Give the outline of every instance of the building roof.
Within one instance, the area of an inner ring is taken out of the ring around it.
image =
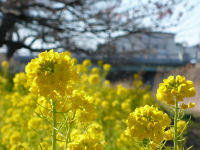
[[[141,33],[149,35],[158,34],[168,35],[173,37],[176,35],[173,33],[166,32],[154,31],[150,31],[142,29],[140,30],[138,30],[134,32],[130,32],[130,33],[119,36],[103,44],[99,44],[98,47],[99,48],[107,45],[108,44],[113,42],[117,40],[122,38],[129,37],[131,35],[132,35],[136,34]]]

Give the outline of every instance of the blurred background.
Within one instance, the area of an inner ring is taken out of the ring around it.
[[[25,65],[40,52],[47,50],[54,49],[59,52],[64,51],[70,51],[73,57],[77,58],[80,63],[85,59],[90,59],[95,64],[99,59],[112,65],[111,74],[107,77],[112,81],[129,80],[135,72],[140,72],[143,78],[144,82],[150,84],[153,92],[157,87],[158,83],[165,77],[170,74],[183,74],[195,81],[199,84],[200,80],[198,76],[200,57],[200,22],[199,18],[200,8],[200,1],[198,0],[99,0],[0,0],[0,61],[9,60],[11,72],[17,72],[24,71]]]
[[[40,52],[52,49],[61,52],[66,50],[71,52],[72,56],[81,62],[85,59],[91,59],[94,65],[100,60],[112,65],[111,72],[108,77],[111,81],[122,81],[129,86],[133,73],[139,72],[143,78],[144,82],[151,85],[152,91],[156,90],[160,82],[169,75],[181,74],[196,82],[197,86],[200,82],[199,71],[200,53],[200,22],[199,18],[200,10],[200,0],[104,0],[0,0],[0,61],[9,60],[10,65],[10,69],[13,73],[24,71],[25,65]]]
[[[136,72],[141,71],[154,73],[155,72],[167,72],[179,67],[189,64],[195,65],[199,62],[200,40],[200,22],[198,18],[200,11],[200,4],[199,0],[165,0],[161,1],[157,0],[0,0],[0,44],[1,60],[8,59],[13,61],[13,71],[18,72],[23,70],[26,63],[32,58],[39,54],[37,53],[45,50],[54,49],[58,51],[70,51],[79,61],[88,58],[94,61],[101,60],[112,65],[112,72]]]
[[[200,108],[200,95],[198,91],[200,91],[199,82],[200,84],[200,35],[200,0],[102,0],[0,0],[0,63],[4,60],[8,60],[10,65],[10,70],[14,73],[24,71],[25,66],[32,58],[37,57],[38,53],[47,50],[53,49],[59,52],[66,51],[70,51],[73,57],[77,58],[80,63],[85,59],[90,59],[95,66],[98,60],[103,60],[104,63],[108,63],[112,65],[111,71],[108,77],[113,82],[121,82],[128,87],[132,82],[132,75],[137,72],[141,75],[145,84],[150,84],[153,95],[156,91],[159,83],[168,76],[180,74],[195,82],[197,93],[196,97],[191,99],[196,103],[196,107],[192,113],[195,119],[198,121]],[[189,135],[195,135],[200,137],[198,127],[195,126]]]
[[[93,60],[94,65],[99,59],[112,65],[111,74],[107,77],[112,81],[116,81],[124,79],[128,81],[135,72],[140,72],[143,77],[144,82],[151,84],[153,90],[167,73],[174,74],[176,70],[186,66],[194,70],[199,70],[196,68],[200,60],[200,20],[198,19],[200,11],[200,0],[104,0],[0,0],[0,61],[9,60],[11,72],[17,72],[24,71],[25,65],[40,52],[47,50],[54,49],[59,52],[64,51],[70,51],[73,57],[77,58],[80,63],[85,59]],[[186,69],[186,72],[181,71],[192,80],[198,81],[198,74],[193,74]]]

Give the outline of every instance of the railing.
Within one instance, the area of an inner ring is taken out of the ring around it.
[[[153,54],[149,55],[143,54],[145,55],[136,55],[128,54],[130,55],[124,54],[120,54],[118,55],[106,56],[102,55],[88,56],[82,57],[84,56],[76,56],[76,57],[80,63],[81,62],[85,59],[91,59],[94,63],[94,65],[97,61],[98,60],[102,60],[105,62],[103,63],[108,63],[112,65],[112,70],[110,71],[141,71],[139,70],[148,71],[169,71],[176,68],[184,65],[188,63],[190,63],[190,59],[187,57],[182,57],[182,59],[177,55],[173,54],[169,55],[156,54],[158,55]],[[15,56],[15,60],[17,60],[26,63],[28,62],[33,58],[36,56],[21,56],[17,55],[19,56]]]
[[[155,55],[128,55],[118,54],[120,55],[104,56],[95,56],[94,59],[99,59],[103,60],[108,63],[112,64],[116,64],[126,65],[124,64],[131,65],[129,64],[138,65],[143,65],[141,64],[148,65],[183,65],[189,63],[190,61],[189,57],[186,56],[186,57],[183,56],[182,58],[177,55],[161,55],[163,54]]]

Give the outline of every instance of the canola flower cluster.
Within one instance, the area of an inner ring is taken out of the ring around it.
[[[74,60],[68,55],[70,54],[65,52],[61,53],[55,52],[52,50],[48,51],[50,52],[44,52],[39,54],[38,58],[32,59],[30,63],[27,65],[25,70],[27,74],[28,80],[30,87],[30,91],[41,96],[48,97],[53,97],[58,95],[61,96],[65,96],[67,89],[67,85],[69,85],[78,80],[78,74],[75,67],[74,66]]]
[[[189,80],[185,80],[187,79],[183,76],[178,75],[176,78],[173,76],[169,76],[168,79],[164,79],[163,81],[164,82],[159,84],[159,87],[157,91],[157,95],[156,95],[158,100],[163,101],[164,101],[168,104],[173,105],[175,104],[175,99],[177,99],[179,101],[184,101],[182,100],[186,97],[191,97],[195,96],[196,92],[193,82]],[[189,102],[188,108],[190,108],[194,107],[194,104],[190,103]]]
[[[159,144],[161,141],[166,140],[172,140],[168,137],[173,137],[173,135],[171,136],[169,135],[169,131],[165,129],[171,126],[171,120],[169,117],[166,113],[164,113],[157,108],[153,106],[145,105],[145,106],[140,108],[136,108],[134,112],[130,113],[128,118],[127,121],[127,134],[130,134],[131,137],[137,137],[141,142],[143,139],[147,139],[149,138],[155,143]]]
[[[132,87],[127,87],[122,84],[112,85],[110,81],[105,78],[111,69],[111,64],[105,64],[100,59],[95,65],[89,60],[84,60],[82,63],[78,64],[76,59],[71,58],[69,51],[60,53],[49,50],[41,53],[26,66],[25,72],[18,73],[12,79],[8,74],[9,63],[5,62],[2,63],[3,70],[0,76],[0,134],[0,149],[13,150],[113,150],[128,150],[149,149],[167,148],[165,141],[173,140],[174,132],[174,128],[171,124],[170,116],[160,110],[156,105],[151,95],[149,86],[144,85],[139,74],[134,74]],[[167,101],[170,94],[172,94],[172,98],[177,97],[182,98],[191,96],[195,93],[193,83],[180,76],[175,79],[171,82],[172,79],[166,80],[159,87],[157,95],[161,95],[159,100]],[[177,124],[177,131],[181,136],[186,129],[188,123],[180,120]],[[172,93],[171,85],[175,87]]]
[[[178,122],[180,119],[182,109],[192,108],[195,107],[195,103],[190,102],[186,105],[187,104],[181,103],[179,106],[179,102],[181,102],[186,98],[195,96],[196,92],[194,85],[192,81],[188,80],[183,76],[177,75],[176,78],[173,76],[169,76],[168,79],[164,79],[163,81],[164,82],[159,84],[159,88],[157,90],[157,99],[161,101],[165,101],[168,105],[174,105],[174,107],[172,107],[174,115],[174,136],[173,140],[174,144],[174,150],[178,150],[179,141],[184,141],[183,136],[183,132],[180,133],[180,127],[179,129],[180,123],[181,122]],[[183,145],[182,144],[182,149],[184,149]],[[182,130],[184,131],[184,127]]]
[[[71,134],[72,142],[69,143],[69,145],[68,149],[71,150],[86,150],[84,149],[93,150],[100,150],[104,148],[105,142],[103,132],[102,126],[96,123],[92,123],[94,124],[89,125],[88,129],[87,129],[84,134],[80,129],[78,130],[74,130]]]

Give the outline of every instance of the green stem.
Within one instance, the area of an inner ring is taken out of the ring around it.
[[[149,138],[148,146],[148,150],[150,150],[150,142],[151,140]]]
[[[178,141],[177,143],[178,139],[177,136],[178,138],[177,128],[178,114],[178,101],[176,97],[175,98],[175,109],[174,122],[174,150],[177,150],[178,146]]]
[[[52,130],[52,136],[53,134],[52,139],[52,150],[56,150],[56,133],[57,135],[56,130],[57,123],[56,120],[56,101],[52,100],[52,107],[53,115]]]
[[[70,136],[73,120],[74,122],[74,118],[76,113],[75,111],[74,113],[71,120],[70,120],[67,132],[66,140],[65,147],[66,150],[67,146],[67,145],[70,141]]]
[[[161,146],[160,149],[161,150],[163,149],[167,141],[164,141]]]

